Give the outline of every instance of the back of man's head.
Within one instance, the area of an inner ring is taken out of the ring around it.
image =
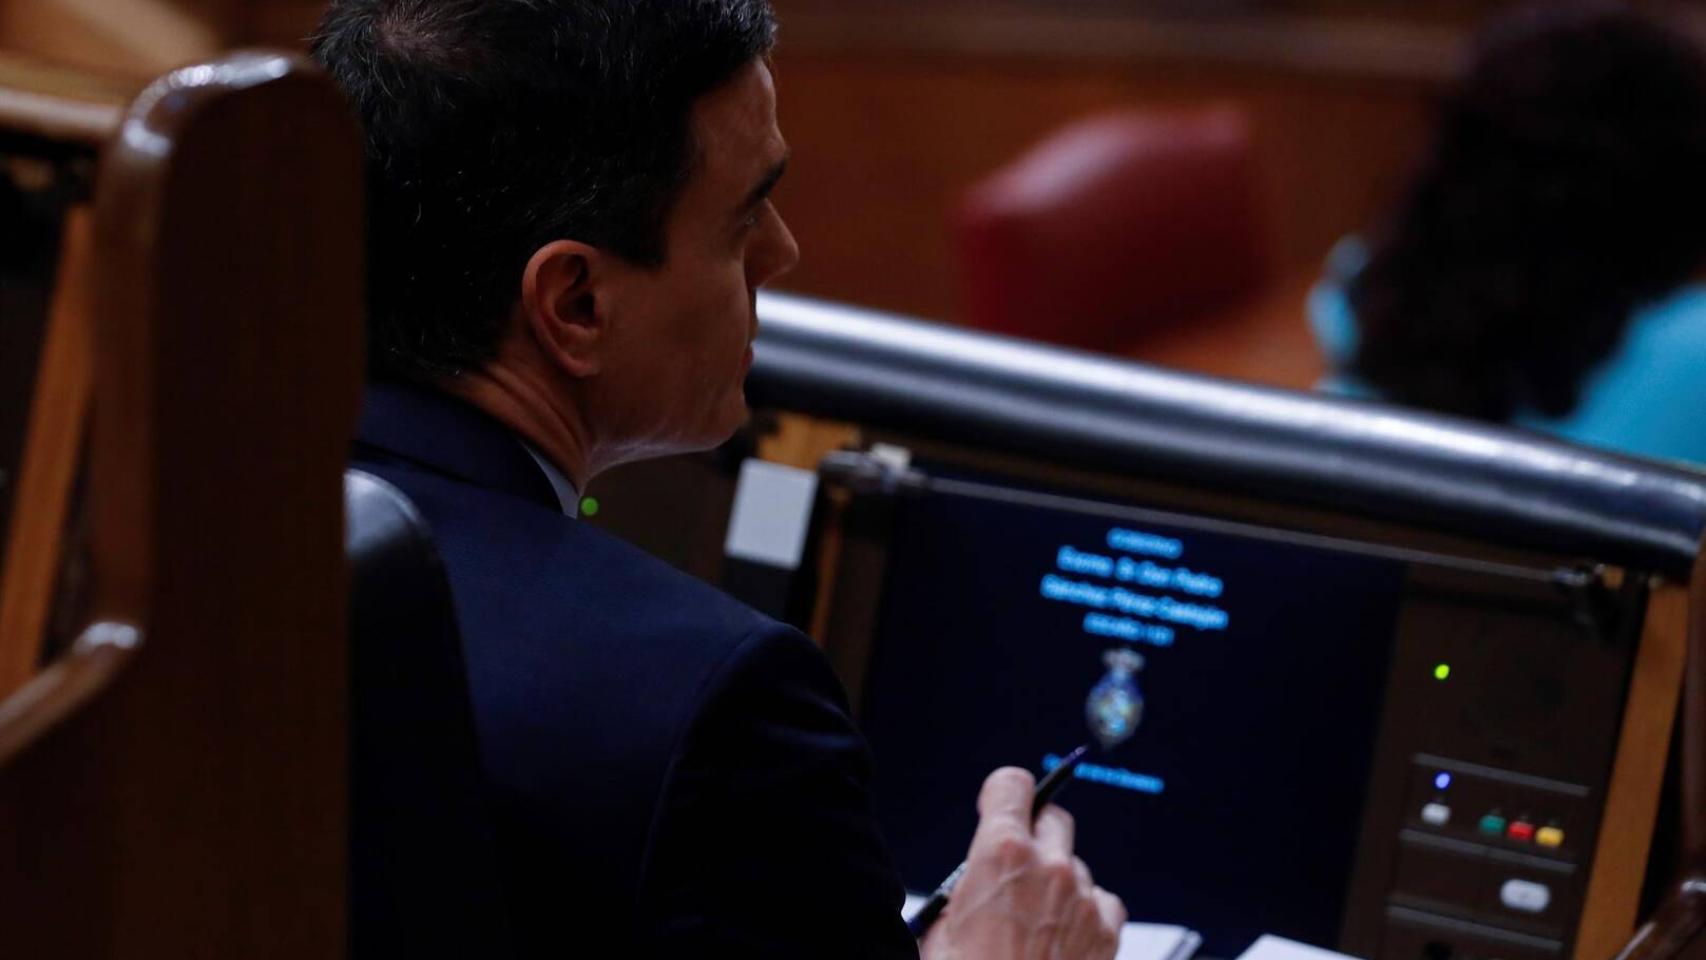
[[[366,130],[370,173],[369,364],[376,375],[432,380],[472,369],[492,358],[531,253],[555,239],[575,239],[647,266],[663,262],[665,219],[694,162],[689,119],[695,100],[771,49],[775,27],[769,0],[333,0],[312,49],[353,103]]]

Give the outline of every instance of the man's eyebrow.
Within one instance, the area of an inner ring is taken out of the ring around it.
[[[789,155],[785,155],[773,165],[748,193],[737,209],[737,216],[743,216],[764,202],[786,171],[790,159]]]

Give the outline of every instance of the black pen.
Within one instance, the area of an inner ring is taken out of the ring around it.
[[[1077,747],[1038,782],[1035,788],[1031,816],[1033,821],[1073,777],[1074,772],[1090,750],[1089,744]],[[967,864],[963,861],[937,888],[921,908],[906,924],[915,938],[922,939],[947,906],[951,893],[967,869]]]

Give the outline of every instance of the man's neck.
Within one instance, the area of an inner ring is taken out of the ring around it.
[[[484,368],[452,378],[442,384],[444,389],[483,411],[511,429],[563,473],[576,490],[584,490],[591,473],[591,436],[577,411],[557,398],[534,378],[499,364],[490,364]]]

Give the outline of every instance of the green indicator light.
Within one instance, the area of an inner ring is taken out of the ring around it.
[[[595,497],[587,496],[582,499],[580,503],[580,512],[583,516],[590,517],[595,516],[599,513],[600,506],[599,502]]]
[[[1451,668],[1449,664],[1442,663],[1435,666],[1433,673],[1434,678],[1438,681],[1446,681],[1449,677],[1451,673]]]
[[[1482,834],[1495,836],[1505,833],[1507,822],[1503,817],[1496,814],[1489,814],[1480,819],[1478,826],[1479,830]]]

